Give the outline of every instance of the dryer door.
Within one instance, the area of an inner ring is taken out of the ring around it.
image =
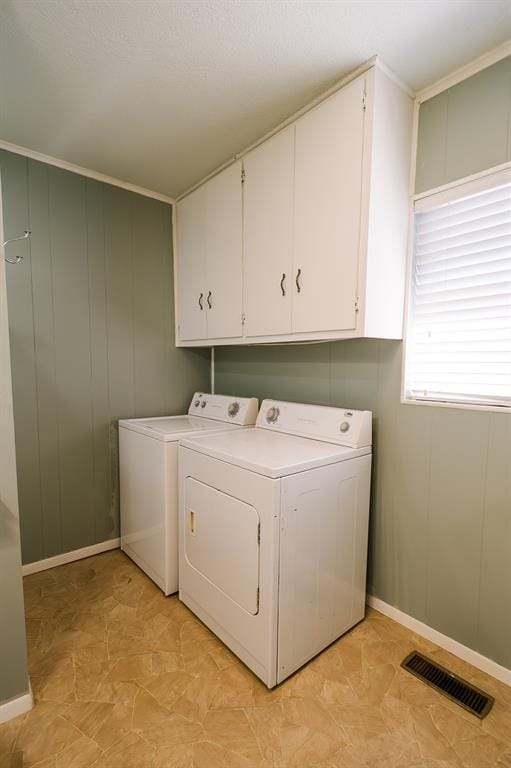
[[[275,480],[184,447],[179,446],[179,597],[244,663],[270,687],[276,684],[277,653],[278,555],[279,549],[280,480]]]
[[[188,476],[185,481],[185,496],[186,502],[184,526],[184,538],[185,556],[189,565],[209,581],[227,597],[249,614],[256,615],[259,609],[259,538],[260,522],[258,512],[253,506]]]

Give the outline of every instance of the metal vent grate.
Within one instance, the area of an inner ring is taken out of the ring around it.
[[[437,690],[473,714],[482,719],[490,712],[495,699],[456,675],[417,652],[413,652],[406,657],[401,666],[419,679]]]

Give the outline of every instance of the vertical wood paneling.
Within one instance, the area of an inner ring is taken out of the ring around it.
[[[374,513],[371,518],[370,533],[369,582],[377,586],[378,592],[384,600],[393,603],[396,577],[394,568],[388,565],[395,562],[394,509],[394,496],[396,455],[394,449],[396,442],[396,415],[398,404],[395,394],[399,386],[401,347],[399,343],[394,342],[384,343],[380,342],[378,349],[377,389],[374,404],[376,440],[372,479],[371,500]]]
[[[111,514],[110,501],[110,452],[108,346],[105,238],[104,185],[88,178],[86,186],[87,226],[87,253],[90,309],[91,381],[91,408],[93,451],[93,495],[96,541],[103,541],[112,536],[117,526]]]
[[[23,557],[34,561],[44,557],[42,512],[41,507],[36,370],[34,355],[34,323],[32,297],[31,242],[23,241],[9,247],[8,257],[12,258],[19,254],[24,257],[20,265],[8,265],[6,273],[8,297],[13,393],[15,420],[16,452],[18,476],[24,479],[19,485],[20,522]],[[28,199],[28,162],[25,158],[0,151],[5,239],[15,237],[30,229]]]
[[[135,413],[135,375],[133,281],[133,244],[132,240],[133,222],[133,207],[132,194],[122,189],[106,186],[104,191],[105,209],[105,229],[107,310],[110,417],[114,419],[126,418]]]
[[[333,378],[332,385],[332,400],[333,404],[361,410],[369,409],[373,406],[378,390],[379,341],[372,339],[361,345],[355,340],[348,340],[342,344],[335,345],[332,349]],[[343,385],[340,390],[337,384],[336,369],[340,374]],[[339,367],[335,366],[338,360]]]
[[[120,417],[182,413],[195,389],[208,390],[209,352],[202,350],[176,350],[174,345],[171,217],[168,205],[4,152],[0,154],[8,237],[32,228],[31,244],[21,243],[16,252],[26,255],[22,264],[9,269],[10,335],[11,339],[23,561],[30,562],[118,536],[119,524],[117,422]]]
[[[485,489],[483,534],[481,558],[481,580],[479,594],[478,639],[477,648],[503,664],[511,665],[510,653],[511,645],[511,415],[493,414],[490,418],[487,472]]]
[[[403,611],[426,622],[427,567],[427,548],[425,544],[428,532],[428,506],[430,489],[431,433],[433,409],[426,407],[414,407],[399,405],[396,417],[394,484],[394,567],[394,601]]]
[[[447,137],[449,92],[445,91],[420,105],[420,118],[418,130],[415,190],[418,193],[431,189],[444,183]]]
[[[60,461],[58,410],[55,394],[57,389],[56,368],[56,358],[53,292],[53,276],[49,206],[49,166],[28,160],[30,225],[32,233],[30,246],[33,293],[34,347],[37,393],[38,440],[40,459],[40,500],[43,525],[42,536],[43,557],[50,557],[62,552]]]
[[[508,57],[462,82],[450,90],[447,127],[446,161],[444,183],[458,179],[505,162],[508,158],[508,130],[511,102],[511,57]]]
[[[416,192],[420,193],[506,162],[511,158],[511,144],[509,138],[511,134],[511,57],[507,57],[425,102],[420,107],[417,151]]]
[[[160,411],[165,411],[169,384],[168,377],[168,358],[166,350],[166,340],[160,331],[165,324],[165,316],[168,312],[169,300],[169,285],[163,283],[161,277],[165,260],[169,258],[165,248],[165,230],[162,212],[169,207],[141,196],[132,200],[133,220],[133,273],[134,367],[136,387],[135,396],[135,414],[140,417],[150,415],[147,411],[148,405]]]
[[[481,548],[488,445],[488,415],[479,413],[448,410],[435,414],[432,429],[431,462],[428,520],[428,569],[427,622],[449,636],[454,636],[469,647],[477,647],[477,618],[481,560]]]
[[[133,226],[132,193],[106,185],[104,192],[105,218],[106,280],[106,295],[108,338],[109,423],[110,481],[110,492],[111,514],[114,521],[113,536],[119,536],[119,484],[118,461],[118,419],[136,415],[135,402],[135,366],[133,300],[133,271],[132,236]]]
[[[29,690],[23,592],[20,564],[21,555],[13,409],[6,279],[6,270],[12,266],[4,261],[4,249],[0,245],[0,559],[1,567],[0,592],[0,702],[5,702],[25,694]],[[4,240],[2,205],[0,199],[0,242]]]
[[[58,420],[61,504],[63,512],[61,519],[63,549],[68,551],[95,543],[95,529],[93,491],[93,451],[91,395],[91,352],[87,250],[86,187],[84,178],[55,168],[49,168],[50,232],[52,248],[52,267],[57,416]]]

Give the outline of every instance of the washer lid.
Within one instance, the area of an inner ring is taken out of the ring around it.
[[[188,415],[120,420],[119,427],[130,429],[163,441],[175,441],[188,434],[195,432],[229,430],[235,428],[254,424],[257,418],[258,402],[257,398],[245,398],[196,392],[193,396],[189,406]]]
[[[181,446],[271,478],[278,478],[371,453],[371,447],[352,448],[296,436],[255,427],[231,432],[185,438],[180,441]]]
[[[239,425],[226,423],[217,420],[185,415],[178,416],[160,417],[141,419],[119,420],[119,427],[129,429],[166,442],[178,440],[182,437],[197,433],[216,431],[226,431],[238,429]]]

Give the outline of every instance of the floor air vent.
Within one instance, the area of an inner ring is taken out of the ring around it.
[[[413,652],[406,657],[401,666],[419,679],[437,690],[479,718],[484,718],[490,711],[495,700],[486,693],[417,652]]]

